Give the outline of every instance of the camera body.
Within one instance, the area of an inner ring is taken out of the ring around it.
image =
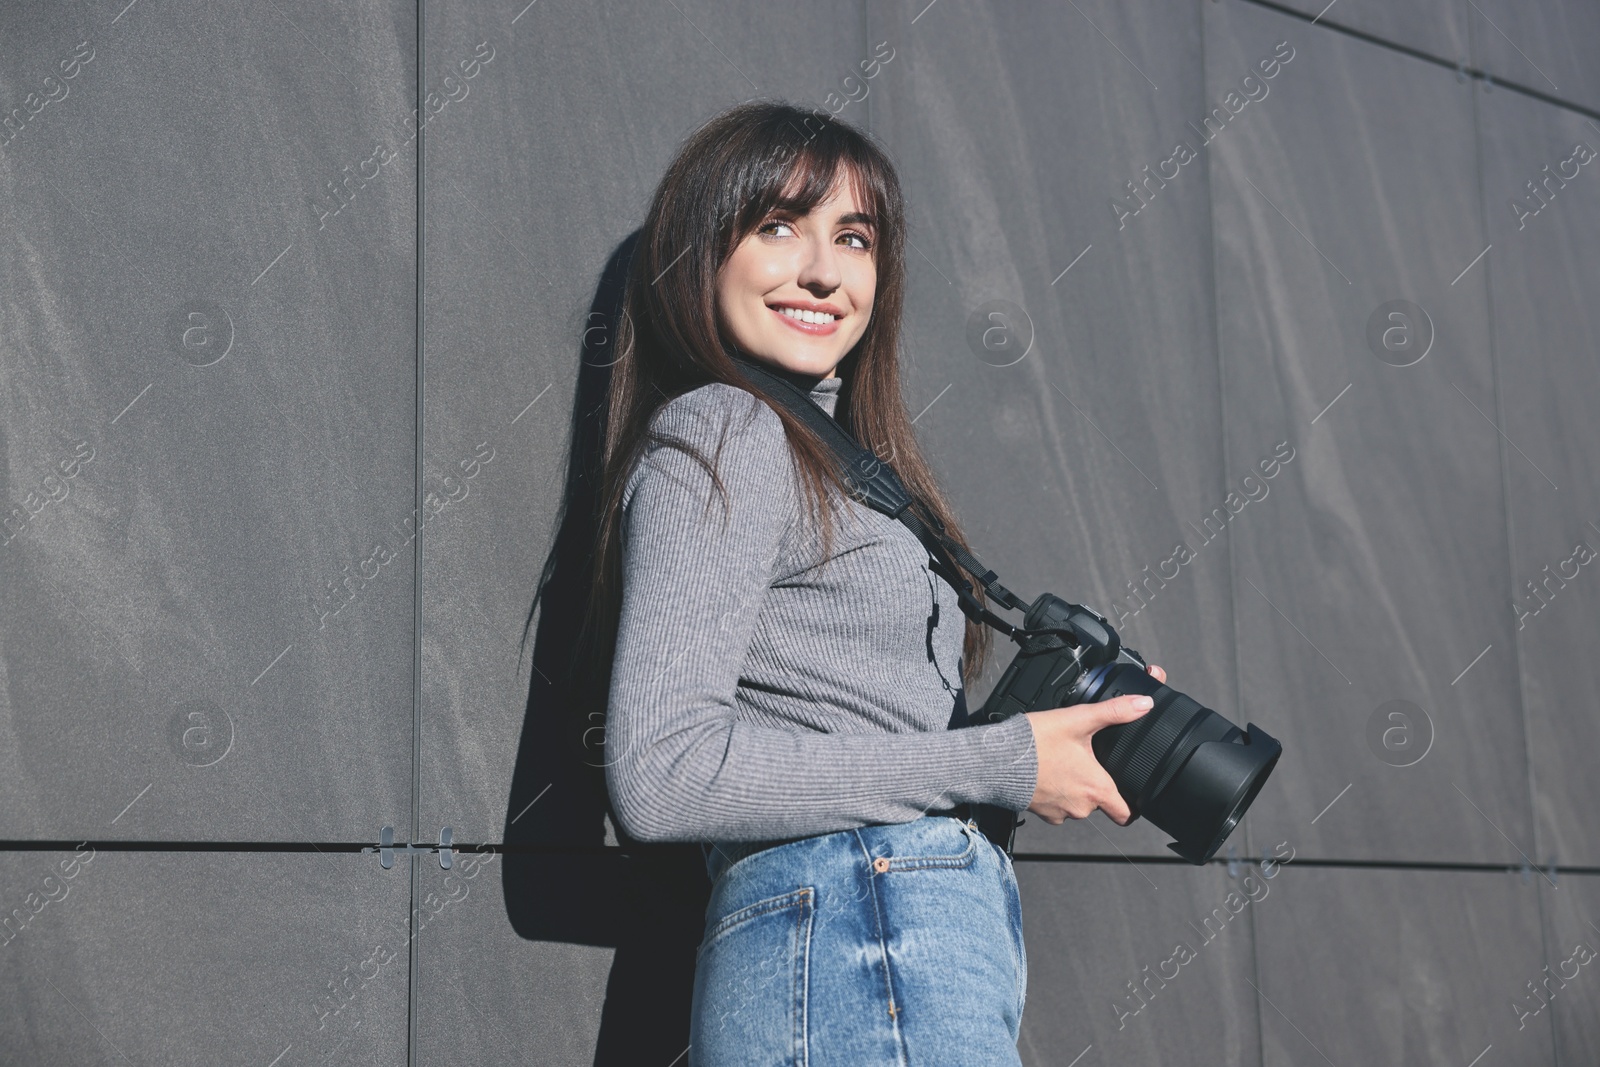
[[[1153,679],[1139,653],[1122,647],[1115,629],[1095,610],[1044,592],[1029,606],[1023,628],[1030,631],[973,723],[999,722],[1015,714],[1102,701],[1133,693],[1151,695],[1155,706],[1137,720],[1101,728],[1092,739],[1095,757],[1109,773],[1135,819],[1144,817],[1176,840],[1167,847],[1193,864],[1204,864],[1220,848],[1265,781],[1281,753],[1281,744],[1251,723],[1243,730],[1192,698]],[[990,826],[979,826],[1010,853],[1017,821],[988,816]]]

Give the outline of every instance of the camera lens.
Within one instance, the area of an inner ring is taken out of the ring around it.
[[[1100,729],[1092,738],[1096,757],[1111,776],[1135,817],[1143,817],[1176,840],[1167,846],[1190,863],[1203,864],[1221,847],[1268,777],[1281,752],[1281,744],[1252,724],[1243,730],[1186,695],[1167,686],[1133,664],[1117,661],[1086,672],[1073,688],[1074,703],[1096,703],[1129,694],[1148,694],[1155,702],[1151,710],[1137,720]]]

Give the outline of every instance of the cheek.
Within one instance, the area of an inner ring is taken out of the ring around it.
[[[872,304],[874,304],[874,295],[871,290],[867,290],[866,296],[855,303],[859,313],[856,317],[856,339],[861,339],[862,334],[866,333],[868,324],[872,318]]]
[[[749,257],[729,261],[718,282],[718,306],[728,317],[749,316],[748,305],[760,302],[760,297],[766,286],[762,278],[764,272],[763,265]]]
[[[865,331],[867,321],[870,319],[875,299],[875,272],[870,267],[850,283],[850,293],[852,306],[857,312],[857,337]]]
[[[761,254],[766,250],[747,243],[736,250],[724,265],[720,278],[719,287],[725,299],[755,299],[773,287],[775,277],[781,273],[781,266],[774,256]]]
[[[727,330],[732,324],[731,304],[732,300],[732,289],[724,278],[723,280],[719,280],[716,293],[715,310],[718,326]]]

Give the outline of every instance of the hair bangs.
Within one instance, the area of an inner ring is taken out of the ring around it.
[[[788,120],[761,131],[769,142],[759,154],[744,183],[729,183],[741,187],[733,214],[736,220],[724,243],[727,255],[772,212],[779,210],[799,216],[807,215],[843,182],[874,231],[874,246],[888,237],[895,223],[888,177],[876,157],[852,130],[829,123],[796,148],[794,142],[796,127]]]

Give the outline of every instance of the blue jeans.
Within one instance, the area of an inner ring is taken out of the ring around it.
[[[872,826],[803,838],[750,853],[739,842],[703,846],[713,887],[697,959],[692,1000],[689,1067],[876,1067],[880,1065],[1021,1066],[1016,1045],[1025,998],[1026,964],[1019,892],[1010,859],[971,823],[948,816],[927,816],[905,823]]]

